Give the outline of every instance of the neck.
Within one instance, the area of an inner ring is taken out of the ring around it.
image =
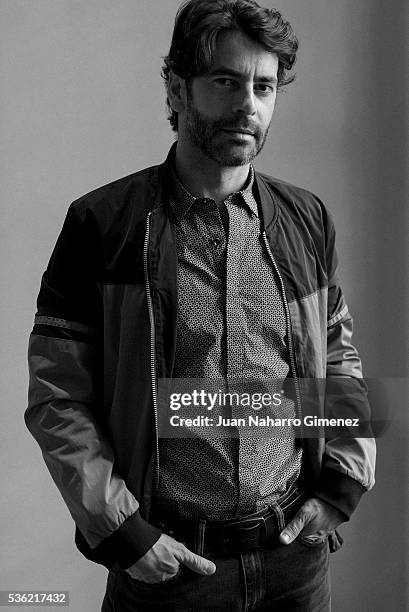
[[[178,140],[175,159],[176,171],[181,181],[187,190],[195,197],[211,198],[219,203],[225,200],[230,194],[241,190],[246,182],[249,173],[250,163],[242,166],[226,167],[220,166],[217,162],[213,161],[196,148],[187,146]]]

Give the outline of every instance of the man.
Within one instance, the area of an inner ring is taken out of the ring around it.
[[[166,378],[232,381],[237,378],[265,381],[293,379],[295,397],[286,397],[282,410],[293,416],[307,414],[301,390],[303,380],[325,378],[337,388],[338,376],[352,384],[354,393],[342,400],[357,419],[368,420],[368,408],[358,355],[351,343],[351,319],[335,274],[334,229],[325,207],[313,194],[257,173],[251,163],[265,143],[279,88],[290,81],[298,43],[290,26],[277,11],[263,9],[251,0],[190,0],[178,11],[171,47],[164,70],[171,124],[178,137],[165,162],[95,190],[72,204],[41,284],[34,329],[30,341],[30,399],[25,422],[41,446],[46,463],[76,523],[76,543],[85,556],[110,568],[103,610],[329,610],[328,551],[340,546],[335,528],[350,517],[363,492],[373,486],[375,449],[371,438],[249,437],[237,426],[235,436],[205,436],[179,439],[159,438],[158,382]],[[317,396],[315,409],[320,416],[336,415],[340,404],[328,392],[324,400]]]

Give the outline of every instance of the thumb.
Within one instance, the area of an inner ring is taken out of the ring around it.
[[[181,562],[192,570],[199,574],[206,575],[212,575],[216,570],[216,565],[211,561],[192,552],[185,547],[179,551],[175,555],[179,562]]]
[[[292,543],[302,530],[307,523],[312,519],[311,510],[307,504],[304,504],[300,509],[295,516],[290,522],[284,529],[281,533],[279,537],[279,541],[283,544],[288,544]]]

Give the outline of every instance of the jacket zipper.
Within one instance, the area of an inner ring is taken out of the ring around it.
[[[150,355],[151,377],[151,384],[155,426],[156,478],[156,486],[158,486],[159,480],[159,451],[158,428],[157,388],[156,375],[156,358],[155,325],[154,313],[150,283],[149,279],[148,258],[148,253],[150,233],[150,220],[151,212],[149,212],[147,216],[146,225],[146,230],[144,242],[143,253],[145,284],[149,317],[150,325]]]
[[[296,394],[298,417],[303,424],[302,417],[302,413],[301,396],[300,392],[295,360],[292,333],[292,329],[289,308],[282,277],[273,255],[267,238],[266,231],[263,231],[262,236],[269,256],[280,283],[280,287],[283,299],[284,307],[287,321],[290,364],[292,375],[294,379],[295,390]],[[301,431],[303,432],[303,425],[301,425]]]

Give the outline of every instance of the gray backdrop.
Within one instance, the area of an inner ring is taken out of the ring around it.
[[[0,533],[0,589],[70,589],[72,611],[98,610],[105,589],[106,570],[87,562],[73,547],[74,524],[46,470],[37,446],[23,424],[27,383],[26,350],[40,280],[70,202],[91,189],[163,159],[173,138],[165,118],[163,88],[159,74],[162,57],[168,50],[177,0],[0,0],[1,92],[2,248],[2,420],[0,449],[2,470]],[[351,523],[343,527],[344,548],[332,557],[334,612],[400,610],[405,608],[406,547],[404,513],[407,504],[408,302],[407,128],[408,54],[405,38],[408,27],[406,0],[265,0],[264,4],[281,9],[295,27],[301,42],[296,82],[280,95],[269,141],[255,166],[259,169],[317,192],[335,216],[344,289],[355,320],[355,340],[363,357],[366,377],[382,378],[385,394],[378,403],[389,406],[392,425],[380,441],[376,489],[364,498]]]

